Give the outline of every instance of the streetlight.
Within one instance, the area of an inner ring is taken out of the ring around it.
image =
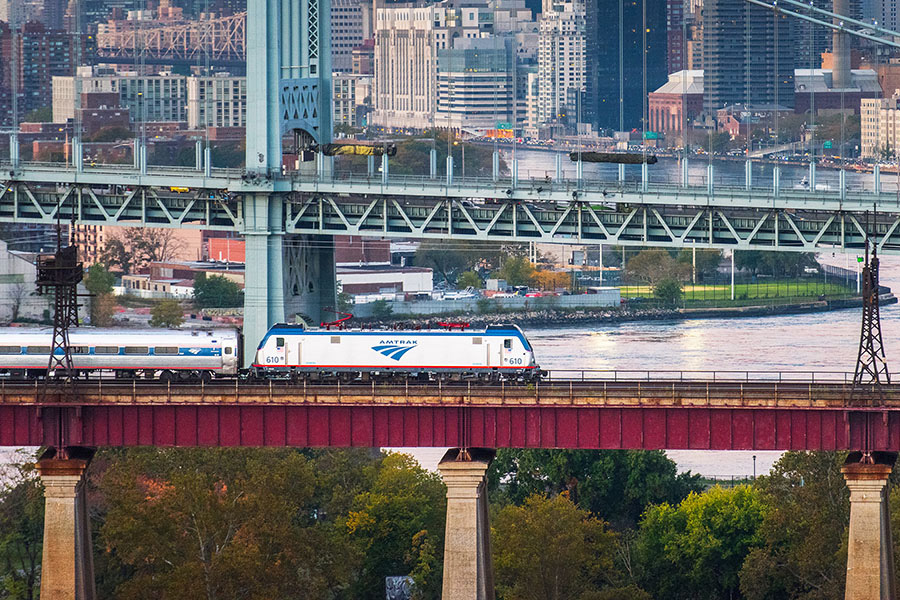
[[[754,455],[752,456],[753,462],[753,479],[755,482],[756,476],[756,455]]]

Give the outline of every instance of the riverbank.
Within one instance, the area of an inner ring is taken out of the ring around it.
[[[443,315],[427,318],[400,315],[379,319],[355,319],[354,323],[363,323],[367,326],[389,328],[422,328],[437,327],[439,322],[453,323],[464,322],[474,329],[511,322],[528,329],[623,323],[627,322],[700,319],[740,318],[827,312],[862,307],[862,299],[857,297],[848,299],[818,300],[785,304],[706,308],[636,308],[625,306],[620,308],[599,310],[574,310],[566,311],[549,309],[514,311],[500,313]],[[891,292],[880,296],[881,305],[897,304],[898,300]]]

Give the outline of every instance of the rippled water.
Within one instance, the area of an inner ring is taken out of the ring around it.
[[[640,322],[560,329],[532,329],[525,332],[533,344],[540,366],[549,369],[686,370],[817,371],[853,372],[859,340],[860,309],[850,309],[828,313],[751,318]],[[719,477],[753,475],[753,455],[757,457],[757,473],[767,472],[781,452],[701,451],[668,451],[681,469]],[[883,335],[889,365],[900,365],[900,307],[891,305],[882,308]],[[882,282],[900,292],[900,257],[885,257],[882,262]],[[444,450],[419,450],[413,452],[424,466],[433,468],[441,458]]]

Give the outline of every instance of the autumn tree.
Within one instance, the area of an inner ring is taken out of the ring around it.
[[[184,316],[182,306],[177,300],[171,299],[167,299],[156,303],[151,309],[151,318],[148,324],[152,327],[169,328],[178,328],[184,321]]]
[[[492,528],[495,575],[498,595],[505,600],[577,600],[594,598],[594,592],[613,583],[616,574],[615,561],[615,535],[607,529],[604,523],[589,512],[578,508],[564,493],[549,498],[541,494],[530,495],[521,506],[509,505],[499,511]]]
[[[541,290],[554,290],[562,288],[570,288],[572,281],[572,274],[564,271],[554,271],[541,269],[535,272],[533,279],[533,284]]]
[[[135,270],[146,267],[152,262],[165,262],[175,259],[184,247],[183,242],[178,238],[174,229],[166,228],[148,228],[130,227],[110,235],[106,240],[100,258],[104,264],[117,267],[127,274],[131,273]]]
[[[740,486],[727,490],[716,486],[701,494],[693,493],[677,505],[665,503],[649,508],[645,513],[640,523],[637,552],[641,566],[643,587],[655,597],[671,600],[714,600],[740,597],[739,576],[744,560],[753,549],[763,545],[761,527],[766,508],[758,491],[748,486]]]
[[[356,557],[346,540],[335,533],[339,530],[323,525],[315,505],[315,471],[309,459],[294,450],[230,449],[142,449],[129,451],[110,465],[99,483],[107,508],[98,543],[110,567],[126,570],[129,575],[115,588],[115,597],[124,600],[183,600],[235,598],[281,598],[286,599],[329,598],[350,584]]]
[[[28,456],[20,455],[16,462],[0,473],[0,598],[12,600],[36,600],[39,596],[39,579],[41,560],[44,504],[42,487],[33,463]]]
[[[358,580],[352,594],[352,598],[378,600],[384,597],[384,576],[412,575],[421,598],[439,598],[442,573],[441,567],[446,500],[446,490],[438,474],[423,470],[409,455],[392,454],[385,457],[370,488],[356,496],[347,520],[347,530],[364,557]]]
[[[625,269],[629,280],[643,282],[652,286],[663,280],[670,279],[677,281],[682,281],[690,277],[690,266],[675,260],[670,253],[662,249],[648,249],[642,251],[627,261]]]

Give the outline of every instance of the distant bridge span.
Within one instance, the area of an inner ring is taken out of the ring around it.
[[[153,382],[83,382],[64,392],[42,391],[33,385],[5,383],[0,388],[0,446],[44,445],[61,446],[152,446],[437,447],[747,450],[835,450],[864,448],[867,426],[872,450],[900,451],[900,386],[886,387],[882,396],[856,396],[851,407],[851,387],[844,383],[656,380],[650,381],[552,381],[533,386],[445,384],[412,385],[358,384],[330,385],[220,383],[166,386]]]

